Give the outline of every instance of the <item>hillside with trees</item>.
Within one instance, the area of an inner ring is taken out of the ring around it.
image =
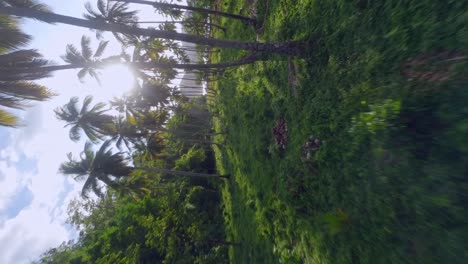
[[[92,95],[72,97],[67,104],[56,106],[55,116],[64,123],[71,141],[86,142],[81,156],[68,155],[58,169],[58,173],[84,184],[80,195],[69,204],[68,223],[78,230],[79,236],[45,252],[37,259],[37,263],[434,263],[464,263],[468,253],[467,193],[468,157],[468,86],[467,42],[468,3],[461,1],[384,1],[200,0],[176,1],[98,0],[84,5],[84,18],[60,14],[36,0],[3,0],[0,4],[0,125],[13,127],[19,124],[13,109],[24,109],[29,101],[44,101],[54,95],[53,91],[34,82],[58,71],[78,69],[77,78],[100,82],[100,71],[111,65],[126,65],[134,75],[134,87],[122,97],[96,103]],[[18,20],[35,19],[53,26],[63,24],[89,29],[93,37],[83,36],[79,45],[71,43],[64,48],[63,62],[53,64],[34,49],[22,49],[32,39],[18,28]],[[205,88],[204,95],[190,98],[182,94],[183,70],[192,71],[191,78]],[[167,20],[140,21],[135,6],[163,15]],[[110,41],[118,42],[123,50],[110,56],[104,55]],[[199,55],[197,62],[189,61],[187,53]],[[95,51],[91,47],[93,42],[99,43]],[[180,41],[194,44],[185,47]]]

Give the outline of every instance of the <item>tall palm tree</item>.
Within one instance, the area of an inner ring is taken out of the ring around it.
[[[104,103],[98,103],[92,107],[90,107],[92,100],[92,96],[87,96],[84,100],[81,109],[78,108],[78,103],[79,99],[76,97],[72,97],[68,103],[63,106],[56,109],[54,111],[58,119],[66,122],[68,124],[64,127],[71,126],[69,134],[70,139],[74,141],[80,140],[81,136],[81,132],[82,130],[93,143],[103,139],[105,136],[113,133],[113,117],[104,113],[107,111]]]
[[[240,41],[219,39],[176,32],[169,30],[156,30],[152,28],[145,28],[133,27],[120,24],[92,21],[58,14],[50,12],[46,12],[29,8],[7,7],[0,7],[0,14],[37,19],[51,23],[58,23],[67,24],[90,29],[99,30],[132,35],[137,36],[144,36],[152,38],[157,38],[175,40],[215,47],[239,49],[264,53],[290,54],[298,52],[299,45],[295,42],[277,43],[269,43],[247,42]]]
[[[132,171],[138,170],[189,177],[219,177],[226,178],[229,176],[222,175],[188,172],[157,168],[135,167],[130,166],[126,157],[121,152],[117,153],[113,153],[109,148],[111,143],[110,141],[105,141],[96,153],[93,152],[91,143],[87,142],[78,162],[75,158],[74,160],[70,152],[68,155],[68,161],[61,164],[59,172],[65,175],[74,175],[74,179],[78,181],[85,181],[82,191],[83,197],[88,197],[88,192],[93,191],[97,195],[102,197],[102,190],[99,185],[99,181],[103,182],[107,187],[111,188],[118,189],[119,185],[119,181],[123,178],[131,175]]]
[[[128,3],[132,3],[146,5],[150,5],[157,9],[162,11],[163,13],[167,13],[172,10],[187,10],[204,14],[208,15],[210,14],[239,20],[247,24],[255,26],[257,22],[254,19],[236,14],[228,13],[216,10],[202,8],[193,6],[165,3],[153,1],[143,0],[110,0],[112,1]]]

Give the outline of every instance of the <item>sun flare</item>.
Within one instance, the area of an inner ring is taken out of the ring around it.
[[[130,91],[134,84],[134,77],[131,71],[126,66],[122,65],[115,65],[105,68],[102,72],[102,88],[111,99],[114,96],[120,96],[124,93]]]

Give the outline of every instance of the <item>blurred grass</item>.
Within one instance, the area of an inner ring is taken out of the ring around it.
[[[468,255],[467,185],[468,165],[468,65],[466,59],[451,59],[466,56],[468,47],[468,1],[361,1],[272,0],[257,2],[258,18],[265,21],[262,41],[298,40],[310,47],[294,61],[297,71],[297,97],[293,96],[288,81],[288,58],[271,55],[270,60],[226,71],[220,81],[212,84],[218,93],[211,103],[211,110],[221,116],[215,123],[215,129],[229,133],[216,139],[225,146],[216,150],[218,170],[234,175],[223,191],[225,218],[229,239],[242,244],[230,249],[231,263],[464,263]],[[218,37],[242,40],[256,40],[255,31],[240,23],[221,20],[228,29],[226,34],[219,32]],[[271,130],[279,118],[285,118],[288,126],[288,145],[285,151],[276,148]],[[301,159],[304,144],[311,135],[323,141],[319,151],[309,160]],[[223,0],[220,5],[226,11],[236,13],[243,7],[246,15],[249,8],[243,0]],[[226,50],[212,57],[213,61],[227,61],[243,56],[244,52]]]

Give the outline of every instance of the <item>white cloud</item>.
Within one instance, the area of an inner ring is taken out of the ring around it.
[[[54,219],[50,216],[50,208],[46,206],[33,205],[22,211],[13,219],[8,220],[0,230],[1,257],[0,258],[1,263],[27,263],[36,258],[48,248],[53,247],[70,238],[70,234],[63,224],[63,218]]]

